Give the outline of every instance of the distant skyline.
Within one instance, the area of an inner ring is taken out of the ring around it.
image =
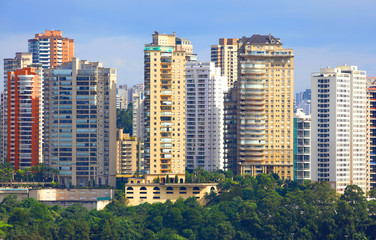
[[[345,64],[358,66],[362,70],[366,70],[369,77],[376,76],[376,50],[374,46],[375,33],[374,28],[375,21],[376,1],[370,0],[334,0],[330,1],[318,0],[287,0],[283,1],[271,0],[267,2],[239,0],[228,1],[166,0],[110,1],[88,0],[58,2],[43,0],[30,1],[26,0],[0,0],[1,13],[0,18],[0,68],[3,69],[3,58],[14,57],[16,52],[27,51],[27,40],[34,37],[34,34],[53,29],[62,31],[64,36],[75,39],[75,56],[91,61],[101,61],[105,67],[118,68],[118,84],[132,85],[143,82],[143,45],[151,42],[151,34],[155,31],[162,33],[172,33],[191,40],[199,61],[210,61],[210,46],[218,43],[219,38],[236,38],[258,34],[271,34],[281,40],[285,48],[294,48],[295,58],[295,92],[310,88],[310,76],[312,72],[319,72],[320,68]]]

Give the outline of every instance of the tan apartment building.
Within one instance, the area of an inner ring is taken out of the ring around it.
[[[219,38],[219,45],[211,45],[211,61],[215,63],[216,67],[221,67],[221,76],[226,76],[228,80],[228,87],[231,88],[234,86],[234,82],[237,81],[238,75],[237,68],[238,70],[238,60],[237,56],[238,44],[238,38]]]
[[[153,35],[153,42],[150,44],[146,44],[144,50],[145,88],[144,92],[145,96],[144,105],[145,127],[145,177],[146,181],[152,183],[155,178],[159,177],[163,183],[168,175],[172,176],[178,175],[179,181],[184,183],[185,175],[185,70],[186,52],[177,50],[175,34],[160,34],[156,31]]]
[[[123,129],[118,129],[117,132],[116,154],[117,158],[117,175],[128,175],[132,176],[144,173],[143,172],[142,145],[140,141],[135,137],[123,133]]]
[[[250,37],[243,37],[238,42],[238,79],[234,86],[225,98],[225,168],[230,169],[239,174],[247,174],[256,175],[262,173],[277,173],[282,179],[293,179],[293,103],[294,57],[292,49],[284,49],[280,40],[270,35],[254,35]]]
[[[44,158],[46,165],[59,169],[59,183],[66,186],[70,184],[83,186],[94,185],[104,185],[115,186],[116,180],[116,69],[103,67],[102,63],[85,61],[74,57],[73,60],[51,69],[46,69],[44,77],[45,81],[44,87],[45,99],[45,133]]]

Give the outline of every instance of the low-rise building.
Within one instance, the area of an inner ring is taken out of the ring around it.
[[[129,201],[128,205],[133,206],[145,203],[163,203],[169,200],[173,202],[180,198],[186,199],[190,197],[195,197],[201,205],[205,205],[207,202],[206,196],[212,192],[212,191],[217,192],[218,190],[217,183],[180,183],[168,184],[152,183],[148,184],[142,183],[132,183],[133,180],[130,180],[130,185],[125,185],[125,191],[126,197]]]
[[[7,196],[12,195],[17,195],[18,200],[22,200],[26,198],[33,198],[39,202],[43,203],[47,205],[59,205],[62,207],[68,207],[74,204],[79,203],[90,210],[94,209],[101,210],[108,204],[113,200],[115,189],[38,189],[16,188],[0,188],[0,202]]]

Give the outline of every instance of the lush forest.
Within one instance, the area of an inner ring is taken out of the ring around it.
[[[123,110],[117,109],[116,112],[117,118],[116,123],[117,129],[124,129],[124,133],[130,133],[128,134],[132,135],[132,126],[133,110],[132,103],[129,103],[127,110]]]
[[[0,205],[0,234],[6,239],[182,239],[206,239],[210,240],[221,239],[376,239],[376,200],[367,201],[362,192],[357,186],[349,186],[344,195],[338,196],[325,182],[313,184],[309,183],[299,184],[295,182],[280,180],[276,175],[241,176],[232,177],[230,173],[217,172],[213,173],[208,173],[201,170],[188,174],[192,182],[198,182],[206,178],[213,181],[219,181],[223,191],[222,195],[213,193],[206,196],[211,200],[206,207],[201,207],[194,198],[161,204],[145,204],[134,207],[128,207],[124,192],[119,189],[116,193],[115,200],[102,211],[89,211],[80,205],[76,205],[63,209],[58,206],[47,206],[32,199],[18,201],[12,196],[7,197]]]

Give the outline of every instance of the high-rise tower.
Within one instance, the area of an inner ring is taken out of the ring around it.
[[[216,67],[220,67],[222,75],[227,77],[228,81],[228,87],[231,88],[234,86],[234,82],[238,80],[238,59],[237,57],[238,43],[237,43],[239,39],[235,38],[219,38],[219,45],[211,45],[211,61],[216,63]]]
[[[346,65],[333,68],[322,68],[320,72],[311,74],[312,98],[312,181],[327,181],[338,193],[343,193],[347,185],[353,184],[358,185],[365,193],[367,189],[366,168],[366,85],[366,71],[358,70],[358,66],[347,66]]]
[[[175,34],[161,34],[155,32],[152,43],[145,45],[144,52],[145,81],[144,79],[145,88],[144,92],[145,96],[144,105],[145,127],[145,178],[147,182],[153,182],[154,179],[159,177],[161,182],[166,181],[168,174],[173,182],[173,176],[177,175],[180,182],[185,180],[185,73],[186,51],[181,51],[176,49],[176,41]]]
[[[30,53],[32,53],[32,59],[33,63],[41,63],[43,68],[51,68],[61,64],[65,62],[71,61],[74,54],[74,40],[62,36],[62,31],[56,30],[46,30],[44,33],[36,34],[34,38],[28,40],[28,48]]]
[[[9,70],[8,75],[7,93],[8,93],[6,105],[8,112],[6,120],[7,126],[7,161],[11,163],[15,170],[22,169],[27,167],[38,166],[40,157],[39,156],[42,145],[40,131],[41,126],[39,119],[40,95],[39,76],[35,68],[22,68],[13,72]]]
[[[279,39],[269,35],[254,35],[250,38],[244,37],[238,41],[238,79],[225,98],[225,168],[233,170],[238,174],[246,174],[256,175],[262,173],[276,173],[283,179],[293,179],[293,101],[294,57],[292,49],[284,49]]]
[[[367,85],[367,156],[367,162],[368,160],[367,167],[367,183],[369,190],[376,188],[376,77],[368,78]]]
[[[40,135],[42,138],[43,132],[42,133],[43,117],[43,88],[42,90],[43,82],[43,77],[40,65],[32,63],[32,53],[17,52],[15,58],[8,58],[4,59],[4,90],[2,98],[1,113],[1,117],[3,120],[0,125],[0,159],[5,160],[7,157],[7,144],[8,140],[7,127],[7,123],[5,122],[7,118],[8,110],[7,104],[8,100],[8,84],[11,84],[12,90],[14,87],[14,82],[10,82],[8,78],[8,72],[14,72],[17,70],[25,68],[33,67],[33,72],[39,75],[38,84],[39,88],[38,93],[39,97],[39,112],[40,114],[39,119],[41,126],[41,130]],[[43,160],[42,159],[42,143],[41,141],[40,150],[40,154],[39,161]],[[13,91],[13,98],[15,93]],[[16,91],[19,89],[13,89]],[[15,141],[14,140],[9,141]]]
[[[50,69],[45,69],[45,140],[44,159],[46,164],[59,170],[59,182],[65,185],[69,184],[86,186],[91,185],[108,185],[115,186],[116,176],[116,70],[112,68],[104,68],[100,62],[79,61],[77,57],[71,61]]]
[[[223,169],[224,156],[223,141],[223,127],[224,105],[223,100],[224,94],[227,90],[227,78],[220,73],[220,68],[216,67],[213,62],[191,62],[186,64],[186,125],[186,168],[192,170],[201,167],[206,170],[213,170]]]

